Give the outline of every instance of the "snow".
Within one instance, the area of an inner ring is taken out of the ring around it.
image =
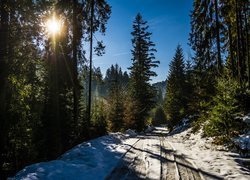
[[[8,179],[27,180],[53,180],[62,179],[77,180],[92,179],[90,180],[101,179],[105,179],[117,165],[119,161],[138,140],[141,137],[143,137],[140,142],[144,145],[138,149],[144,149],[145,151],[141,152],[146,164],[146,169],[148,176],[152,179],[159,179],[160,175],[161,164],[159,160],[150,156],[146,156],[145,152],[150,152],[154,154],[160,155],[159,146],[159,141],[149,136],[139,136],[132,130],[127,130],[125,134],[119,133],[114,133],[89,141],[82,143],[65,153],[56,160],[34,164],[26,167],[24,169],[17,173],[15,177]],[[228,152],[223,146],[217,146],[212,144],[213,140],[212,138],[203,138],[201,129],[197,134],[192,134],[192,128],[186,125],[183,127],[177,127],[176,130],[179,130],[166,135],[165,139],[173,148],[175,150],[175,154],[185,158],[199,168],[202,173],[206,172],[204,175],[205,179],[214,179],[212,178],[206,177],[206,173],[211,174],[215,177],[220,177],[224,179],[250,179],[250,171],[241,165],[242,159],[237,153]],[[156,128],[155,131],[163,131],[167,132],[167,129],[163,128]],[[138,156],[135,152],[133,155]],[[137,143],[138,147],[141,143]]]
[[[146,163],[147,179],[156,180],[162,179],[161,178],[161,162],[159,158],[155,158],[154,156],[156,156],[160,157],[161,156],[160,149],[160,141],[156,139],[152,138],[150,140],[150,138],[145,140],[146,143],[145,143],[143,148],[144,150],[145,155],[144,155]],[[150,152],[150,154],[148,153],[145,152]],[[154,155],[153,157],[152,155],[153,153]]]
[[[45,180],[65,179],[69,180],[98,179],[104,179],[111,172],[125,152],[139,139],[134,138],[136,134],[134,131],[133,137],[129,134],[115,133],[105,136],[86,142],[80,144],[75,147],[64,154],[56,160],[34,164],[26,167],[22,170],[17,173],[15,177],[8,179],[13,180],[40,180],[47,179]],[[131,129],[130,133],[133,131]]]
[[[136,130],[134,130],[129,129],[125,131],[125,135],[126,134],[132,137],[134,137],[138,134],[134,131]]]
[[[250,179],[250,171],[238,163],[240,159],[239,154],[226,151],[224,147],[212,144],[213,138],[202,138],[202,130],[195,134],[192,133],[192,128],[188,128],[187,130],[171,135],[166,138],[176,150],[176,155],[181,155],[187,157],[188,160],[192,162],[199,168],[204,172],[209,172],[216,176],[222,177],[226,179]]]
[[[245,133],[240,135],[239,136],[232,139],[236,147],[240,152],[242,156],[249,156],[250,150],[250,133],[249,129],[250,125],[250,113],[248,114],[242,118],[241,117],[238,119],[242,119],[242,121],[249,127],[244,130]]]
[[[245,122],[249,127],[250,125],[250,113],[248,114],[247,115],[243,117],[243,122]]]
[[[238,146],[239,149],[244,151],[245,150],[247,154],[247,151],[250,151],[250,132],[246,133],[248,134],[243,134],[233,139],[234,142],[236,146]]]
[[[154,129],[155,128],[151,125],[148,125],[145,131],[147,133],[149,133],[153,131]]]

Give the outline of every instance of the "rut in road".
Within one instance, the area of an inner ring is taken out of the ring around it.
[[[184,157],[176,155],[172,146],[166,140],[162,135],[166,135],[167,131],[159,130],[146,135],[138,137],[138,141],[133,145],[119,162],[115,169],[105,178],[109,180],[126,179],[157,179],[166,180],[164,179],[172,180],[176,179],[191,180],[198,180],[203,179],[198,170],[188,161]]]

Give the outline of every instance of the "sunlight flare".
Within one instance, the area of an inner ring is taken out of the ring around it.
[[[48,19],[46,23],[47,32],[51,35],[53,35],[53,36],[60,33],[62,26],[62,24],[60,20],[55,17],[57,16],[53,15],[52,18]]]

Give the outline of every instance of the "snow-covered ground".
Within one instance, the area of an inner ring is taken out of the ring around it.
[[[64,154],[56,160],[34,164],[26,167],[24,169],[17,173],[15,177],[8,179],[33,180],[59,180],[85,180],[104,179],[113,169],[117,164],[117,163],[124,153],[137,141],[136,134],[132,130],[128,130],[126,134],[117,133],[113,133],[78,145]]]
[[[191,133],[192,129],[190,128],[182,132],[172,135],[166,138],[172,145],[176,149],[176,153],[184,156],[196,164],[196,166],[205,172],[209,172],[216,175],[221,176],[226,179],[250,179],[250,171],[242,166],[239,162],[240,156],[236,153],[227,152],[222,146],[217,146],[212,144],[213,138],[202,138],[202,132],[200,131],[196,134]]]
[[[34,164],[26,167],[15,175],[17,176],[9,179],[36,180],[55,180],[59,179],[80,180],[89,179],[93,180],[98,179],[105,179],[112,171],[117,166],[118,162],[129,149],[136,143],[138,146],[143,143],[143,149],[145,149],[142,154],[148,152],[151,154],[158,154],[153,151],[152,147],[145,146],[148,144],[159,144],[160,141],[156,143],[156,139],[150,139],[150,136],[140,135],[140,143],[137,143],[139,138],[133,130],[128,130],[126,134],[118,133],[113,133],[78,145],[64,154],[56,160]],[[171,135],[167,134],[167,129],[163,128],[156,128],[153,133],[161,132],[161,135],[165,136],[164,140],[174,147],[176,150],[175,154],[179,155],[192,162],[203,172],[210,173],[216,176],[228,179],[250,179],[250,171],[242,166],[238,163],[240,158],[238,154],[225,151],[223,147],[212,145],[212,138],[202,138],[201,131],[196,134],[191,133],[191,127],[182,132]],[[160,169],[160,161],[153,161],[151,158],[150,162],[153,169]],[[154,177],[159,177],[155,173],[157,171],[154,171]],[[135,150],[139,148],[134,147]]]

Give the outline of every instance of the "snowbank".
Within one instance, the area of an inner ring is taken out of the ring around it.
[[[128,138],[132,135],[126,135],[119,133],[114,133],[109,135],[98,138],[78,145],[64,154],[56,160],[34,164],[26,167],[24,169],[17,173],[15,177],[8,179],[13,180],[15,179],[20,180],[39,180],[43,179],[50,180],[65,179],[69,180],[100,179],[104,179],[112,170],[116,165],[119,160],[122,156],[130,147],[137,139],[135,138]]]
[[[152,125],[148,125],[145,131],[146,133],[150,133],[151,132],[155,129]]]
[[[216,175],[221,176],[226,179],[250,179],[250,171],[239,164],[240,158],[238,154],[234,153],[228,152],[221,146],[217,146],[212,144],[213,138],[202,138],[202,131],[200,131],[196,134],[193,134],[191,127],[189,129],[178,134],[175,134],[166,138],[175,148],[178,155],[183,155],[196,164],[199,168],[205,172],[210,172]]]
[[[250,128],[249,130],[250,124],[250,113],[248,114],[242,118],[240,118],[243,122],[247,124],[248,128],[244,129],[245,133],[240,135],[239,136],[232,139],[238,151],[240,152],[241,156],[249,156],[250,148]]]
[[[134,130],[129,129],[125,131],[125,135],[126,134],[132,137],[134,137],[138,134],[134,131],[136,130]]]
[[[243,117],[243,122],[245,122],[250,128],[250,113],[248,114],[247,115]]]
[[[250,151],[250,131],[245,134],[243,134],[237,137],[233,138],[234,143],[237,148],[237,149],[243,157],[244,156],[248,156]]]

